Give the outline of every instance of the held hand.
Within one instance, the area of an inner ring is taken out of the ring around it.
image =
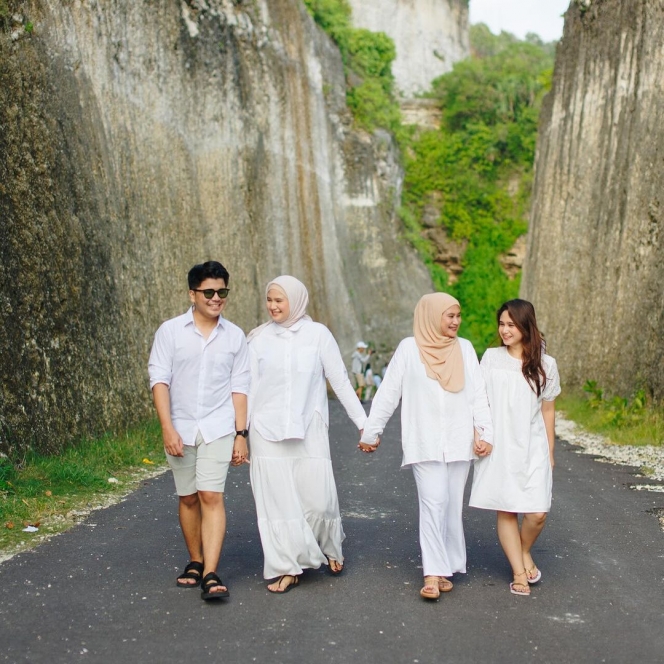
[[[477,456],[481,458],[488,456],[492,453],[493,445],[487,442],[482,440],[477,440],[474,445],[474,451]]]
[[[246,438],[240,435],[236,435],[233,448],[231,463],[232,466],[238,466],[244,463],[249,463],[248,458],[248,447]]]
[[[371,444],[364,443],[360,442],[357,447],[362,451],[366,453],[371,453],[375,452],[380,444],[380,439],[381,438],[377,437],[375,443]]]
[[[184,447],[182,439],[175,429],[163,432],[163,439],[165,452],[170,456],[183,457],[184,455]]]

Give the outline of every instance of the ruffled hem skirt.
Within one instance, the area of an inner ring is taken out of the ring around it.
[[[343,563],[342,542],[345,537],[342,527],[337,493],[330,456],[328,430],[321,416],[317,413],[308,428],[304,440],[294,439],[274,442],[266,440],[254,429],[250,435],[250,478],[256,506],[259,530],[264,556],[264,578],[269,579],[286,574],[298,575],[306,568],[318,568],[331,558]]]

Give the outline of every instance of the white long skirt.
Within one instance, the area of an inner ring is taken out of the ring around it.
[[[265,440],[255,429],[250,432],[250,478],[256,506],[259,530],[264,556],[264,578],[269,579],[284,575],[298,575],[306,568],[317,568],[326,563],[328,557],[343,563],[342,542],[345,537],[342,527],[337,492],[331,463],[328,430],[320,414],[316,413],[306,432],[304,440],[294,439],[275,442]]]

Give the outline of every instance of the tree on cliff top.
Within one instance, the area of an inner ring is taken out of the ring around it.
[[[534,36],[523,42],[508,33],[493,36],[485,25],[478,25],[471,30],[472,57],[455,65],[453,71],[435,80],[429,96],[439,101],[441,112],[440,129],[415,132],[405,152],[404,220],[408,236],[422,254],[431,271],[437,287],[452,292],[464,305],[464,333],[481,353],[495,338],[495,312],[502,302],[518,295],[519,278],[509,279],[499,260],[525,232],[541,99],[549,87],[553,62],[550,47]],[[426,210],[429,217],[433,207],[437,215],[436,222],[450,239],[467,247],[461,261],[463,269],[456,283],[449,283],[444,268],[436,263],[437,252],[420,223]]]

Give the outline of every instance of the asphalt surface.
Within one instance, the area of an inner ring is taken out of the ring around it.
[[[456,576],[454,590],[432,604],[420,599],[421,574],[417,536],[417,509],[413,473],[400,470],[399,416],[393,416],[377,454],[365,455],[356,450],[356,433],[337,402],[331,403],[331,439],[345,532],[346,571],[336,578],[321,570],[306,571],[299,587],[284,595],[268,594],[262,575],[262,558],[247,468],[232,469],[227,486],[228,530],[220,570],[232,597],[217,603],[203,603],[198,590],[176,588],[175,578],[187,559],[176,517],[177,502],[169,473],[147,482],[123,502],[93,514],[78,527],[0,565],[0,662],[60,663],[93,662],[128,664],[136,662],[312,663],[549,662],[664,662],[664,534],[651,510],[664,507],[664,494],[630,490],[635,470],[606,464],[578,454],[563,441],[558,445],[552,514],[534,553],[544,577],[528,599],[508,593],[509,570],[496,539],[493,513],[467,508],[465,513],[469,574]]]

